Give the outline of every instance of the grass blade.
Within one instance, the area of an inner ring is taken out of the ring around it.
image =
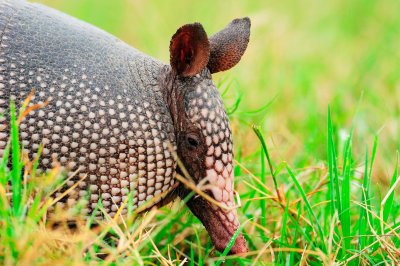
[[[386,222],[388,221],[389,216],[392,212],[393,203],[394,199],[394,191],[392,190],[387,198],[385,203],[383,207],[383,221]],[[389,192],[391,189],[394,185],[398,177],[398,171],[399,157],[399,153],[397,153],[397,158],[395,168],[391,181],[389,188]]]
[[[330,178],[330,182],[332,187],[332,191],[330,192],[331,198],[335,204],[334,204],[333,208],[337,208],[336,209],[337,212],[340,216],[342,212],[341,195],[340,190],[340,185],[338,171],[337,161],[335,148],[333,138],[333,129],[331,117],[330,109],[328,106],[328,163]]]
[[[10,102],[10,110],[11,142],[12,151],[11,149],[12,160],[12,173],[11,177],[12,191],[13,211],[15,216],[20,216],[21,209],[21,201],[23,196],[22,193],[22,179],[21,175],[22,167],[20,159],[20,152],[19,135],[16,114],[15,106],[14,102]]]
[[[284,244],[285,245],[281,245],[282,248],[287,247],[289,246],[287,238],[288,230],[287,224],[289,213],[289,201],[288,201],[284,210],[282,224],[280,240],[280,242]],[[280,251],[278,257],[278,263],[283,263],[286,252],[284,252]]]
[[[273,179],[274,184],[277,195],[278,198],[280,202],[282,202],[278,187],[276,178],[275,173],[273,169],[272,162],[270,158],[266,143],[264,139],[264,137],[259,127],[255,125],[253,125],[252,128],[255,133],[260,141],[268,163],[270,170],[271,175]]]
[[[244,227],[248,220],[245,223],[241,224],[234,234],[233,235],[228,243],[226,247],[221,255],[221,258],[216,262],[215,266],[219,266],[222,262],[224,262],[225,257],[227,256],[230,250],[234,244],[237,238],[242,231]]]
[[[300,194],[311,217],[310,220],[314,219],[314,224],[312,225],[315,225],[314,231],[315,230],[320,239],[322,248],[325,253],[326,251],[325,236],[317,218],[307,198],[306,194],[301,186],[297,180],[296,176],[293,173],[289,166],[285,166],[296,187]]]
[[[351,147],[352,134],[352,130],[349,136],[346,141],[345,146],[343,158],[344,158],[343,169],[343,173],[342,192],[341,196],[342,200],[342,206],[341,225],[342,229],[344,246],[345,250],[351,249],[351,231],[350,202],[351,198],[350,196],[351,190],[350,186],[351,182],[351,164],[352,160],[351,155],[352,145]]]
[[[366,149],[365,161],[364,165],[365,167],[364,171],[364,175],[361,194],[361,202],[359,216],[359,238],[358,249],[362,251],[365,247],[368,240],[367,240],[369,233],[367,233],[368,231],[368,226],[367,222],[368,220],[366,208],[368,208],[367,201],[369,201],[369,186],[370,182],[368,172],[368,146]]]

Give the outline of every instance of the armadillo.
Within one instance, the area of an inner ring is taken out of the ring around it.
[[[68,203],[86,196],[87,201],[86,213],[91,214],[100,201],[106,213],[114,216],[130,193],[134,193],[130,208],[137,208],[153,200],[152,206],[161,206],[176,198],[185,198],[192,190],[176,179],[177,175],[186,172],[196,184],[205,184],[204,192],[218,203],[213,202],[198,194],[190,198],[186,203],[195,216],[199,218],[207,230],[216,249],[223,251],[239,226],[238,216],[235,208],[232,134],[229,121],[220,94],[212,80],[211,74],[230,69],[238,63],[247,48],[250,34],[250,22],[249,18],[235,19],[222,30],[209,38],[200,23],[187,24],[179,28],[172,37],[169,48],[170,62],[165,64],[133,48],[111,35],[93,26],[45,6],[21,1],[0,0],[0,115],[0,149],[0,158],[9,140],[9,116],[10,102],[15,102],[18,107],[35,90],[29,104],[43,106],[30,112],[19,125],[20,139],[25,152],[31,159],[38,155],[38,149],[43,145],[39,168],[45,171],[59,164],[71,173],[78,171],[77,175],[67,181],[67,188],[80,181]],[[235,254],[245,252],[248,246],[241,233],[230,250]]]

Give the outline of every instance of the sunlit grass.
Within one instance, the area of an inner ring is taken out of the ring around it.
[[[55,203],[52,194],[65,180],[57,169],[46,175],[35,174],[37,159],[24,157],[18,139],[18,110],[12,110],[11,137],[6,154],[0,162],[0,264],[11,265],[17,262],[21,265],[66,264],[91,264],[95,262],[120,265],[201,265],[205,264],[266,265],[270,264],[303,265],[337,264],[341,265],[400,264],[400,245],[399,160],[400,74],[399,1],[308,1],[304,2],[266,1],[237,2],[229,4],[211,1],[177,1],[173,4],[165,1],[116,1],[95,1],[44,1],[104,29],[149,54],[168,63],[168,40],[179,26],[187,22],[201,21],[210,35],[219,30],[235,17],[251,16],[252,32],[249,48],[239,65],[228,73],[215,75],[214,79],[219,86],[232,122],[235,136],[236,190],[240,195],[241,207],[238,212],[250,249],[247,256],[240,258],[215,251],[202,225],[180,201],[146,213],[139,219],[134,211],[129,217],[100,221],[98,227],[90,230],[93,220],[75,216],[74,211],[58,212],[51,218],[46,211]],[[78,219],[78,228],[72,231],[66,226],[53,227],[53,220]]]

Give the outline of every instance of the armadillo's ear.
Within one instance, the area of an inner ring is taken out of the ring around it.
[[[250,20],[247,16],[246,18],[238,19],[233,20],[231,23],[222,30],[210,37],[211,52],[209,61],[207,66],[212,74],[214,73],[227,70],[231,68],[237,64],[240,60],[246,49],[249,41],[250,33],[250,27],[251,25]]]
[[[172,67],[178,75],[186,77],[195,75],[205,68],[208,62],[210,53],[210,44],[206,33],[200,23],[186,24],[177,30],[177,31],[173,36],[170,42],[170,63]]]

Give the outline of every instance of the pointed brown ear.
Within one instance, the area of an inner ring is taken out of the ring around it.
[[[210,46],[207,35],[200,23],[194,23],[185,25],[178,29],[176,33],[173,36],[170,42],[170,63],[172,67],[178,75],[186,77],[195,75],[205,68],[208,62],[210,53]]]
[[[219,32],[215,34],[209,39],[211,47],[210,59],[207,66],[212,74],[214,73],[230,69],[234,66],[239,62],[247,47],[249,41],[250,33],[250,28],[251,24],[250,20],[247,16],[246,18],[238,19],[233,20],[229,25]]]

